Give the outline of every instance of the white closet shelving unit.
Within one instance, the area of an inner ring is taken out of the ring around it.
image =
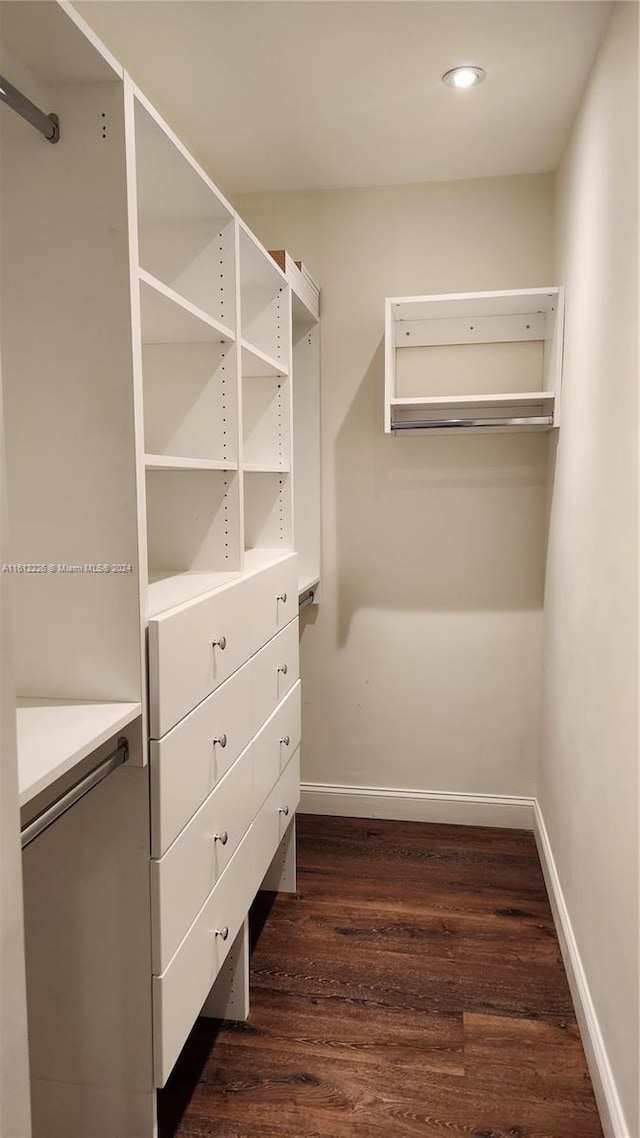
[[[298,516],[305,543],[302,582],[314,587],[319,575],[319,526],[308,515],[319,506],[318,426],[304,422],[318,408],[317,299],[296,289],[141,92],[65,2],[3,3],[1,71],[37,105],[60,115],[61,140],[53,145],[3,106],[2,350],[12,561],[35,569],[9,572],[16,642],[19,756],[23,824],[70,796],[74,801],[23,850],[35,1138],[84,1133],[96,1138],[156,1138],[156,1087],[163,1085],[198,1014],[247,1016],[248,910],[258,888],[295,889],[295,812],[299,799],[300,694],[297,615],[300,586],[294,534]],[[294,520],[293,467],[301,460],[303,510]],[[87,775],[92,787],[79,799],[76,784]],[[103,765],[109,777],[92,781]]]
[[[53,146],[6,107],[2,112],[2,344],[12,565],[5,569],[10,580],[16,655],[20,800],[27,806],[108,738],[127,728],[142,712],[143,668],[139,610],[139,545],[135,479],[135,437],[131,399],[131,325],[122,71],[114,59],[54,4],[27,5],[3,4],[1,70],[38,105],[56,112],[65,126],[61,141]]]
[[[562,361],[564,305],[563,288],[555,287],[494,292],[387,298],[385,302],[385,432],[412,434],[470,431],[474,433],[547,430],[559,425]]]
[[[293,424],[293,460],[296,477],[294,511],[295,541],[299,559],[299,597],[301,602],[317,603],[321,569],[321,466],[320,409],[320,288],[303,264],[295,261],[285,250],[275,250],[271,255],[284,273],[291,290]]]

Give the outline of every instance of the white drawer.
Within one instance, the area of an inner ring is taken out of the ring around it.
[[[249,745],[161,859],[151,861],[152,937],[153,972],[159,974],[165,970],[184,936],[246,833],[254,814],[254,799],[252,777],[252,749]]]
[[[251,662],[252,686],[252,718],[254,734],[258,731],[269,717],[277,705],[292,688],[299,678],[299,646],[298,623],[297,617],[257,653]]]
[[[243,577],[214,592],[149,621],[149,684],[150,734],[153,739],[159,739],[244,663],[254,651],[255,635],[253,629],[255,618],[254,599],[257,595],[256,579]]]
[[[287,625],[298,613],[298,561],[297,554],[292,554],[255,574],[255,595],[256,599],[254,625],[255,638],[254,651]]]
[[[279,831],[278,836],[278,843],[280,842],[293,818],[300,802],[300,750],[298,749],[285,768],[266,805],[271,804],[277,815]]]
[[[278,821],[273,809],[268,812],[263,811],[253,823],[164,974],[152,978],[153,1001],[154,1067],[156,1086],[164,1085],[256,894],[278,844]]]
[[[299,679],[264,725],[254,740],[252,748],[254,799],[254,810],[258,811],[278,780],[280,774],[299,745],[301,732],[301,685]]]
[[[251,739],[254,730],[250,713],[252,686],[250,662],[239,669],[200,705],[159,741],[152,741],[150,772],[152,830],[151,849],[152,857],[161,857]]]

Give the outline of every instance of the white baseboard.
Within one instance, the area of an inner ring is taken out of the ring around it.
[[[605,1138],[633,1138],[627,1126],[584,969],[563,892],[544,819],[537,800],[535,800],[535,821],[534,830],[539,854],[565,967]]]
[[[534,798],[525,797],[435,792],[417,790],[302,783],[300,813],[356,817],[529,829],[534,829]]]

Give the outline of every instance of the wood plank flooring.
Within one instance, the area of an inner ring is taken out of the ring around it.
[[[532,833],[520,831],[307,816],[298,816],[298,891],[295,895],[261,896],[254,907],[250,1020],[240,1025],[199,1020],[160,1099],[161,1138],[488,1138],[603,1138]]]

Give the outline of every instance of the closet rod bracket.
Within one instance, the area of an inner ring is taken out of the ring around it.
[[[54,113],[46,114],[42,111],[4,77],[0,74],[0,100],[2,101],[38,130],[50,143],[57,143],[60,138],[60,128],[58,116]]]

